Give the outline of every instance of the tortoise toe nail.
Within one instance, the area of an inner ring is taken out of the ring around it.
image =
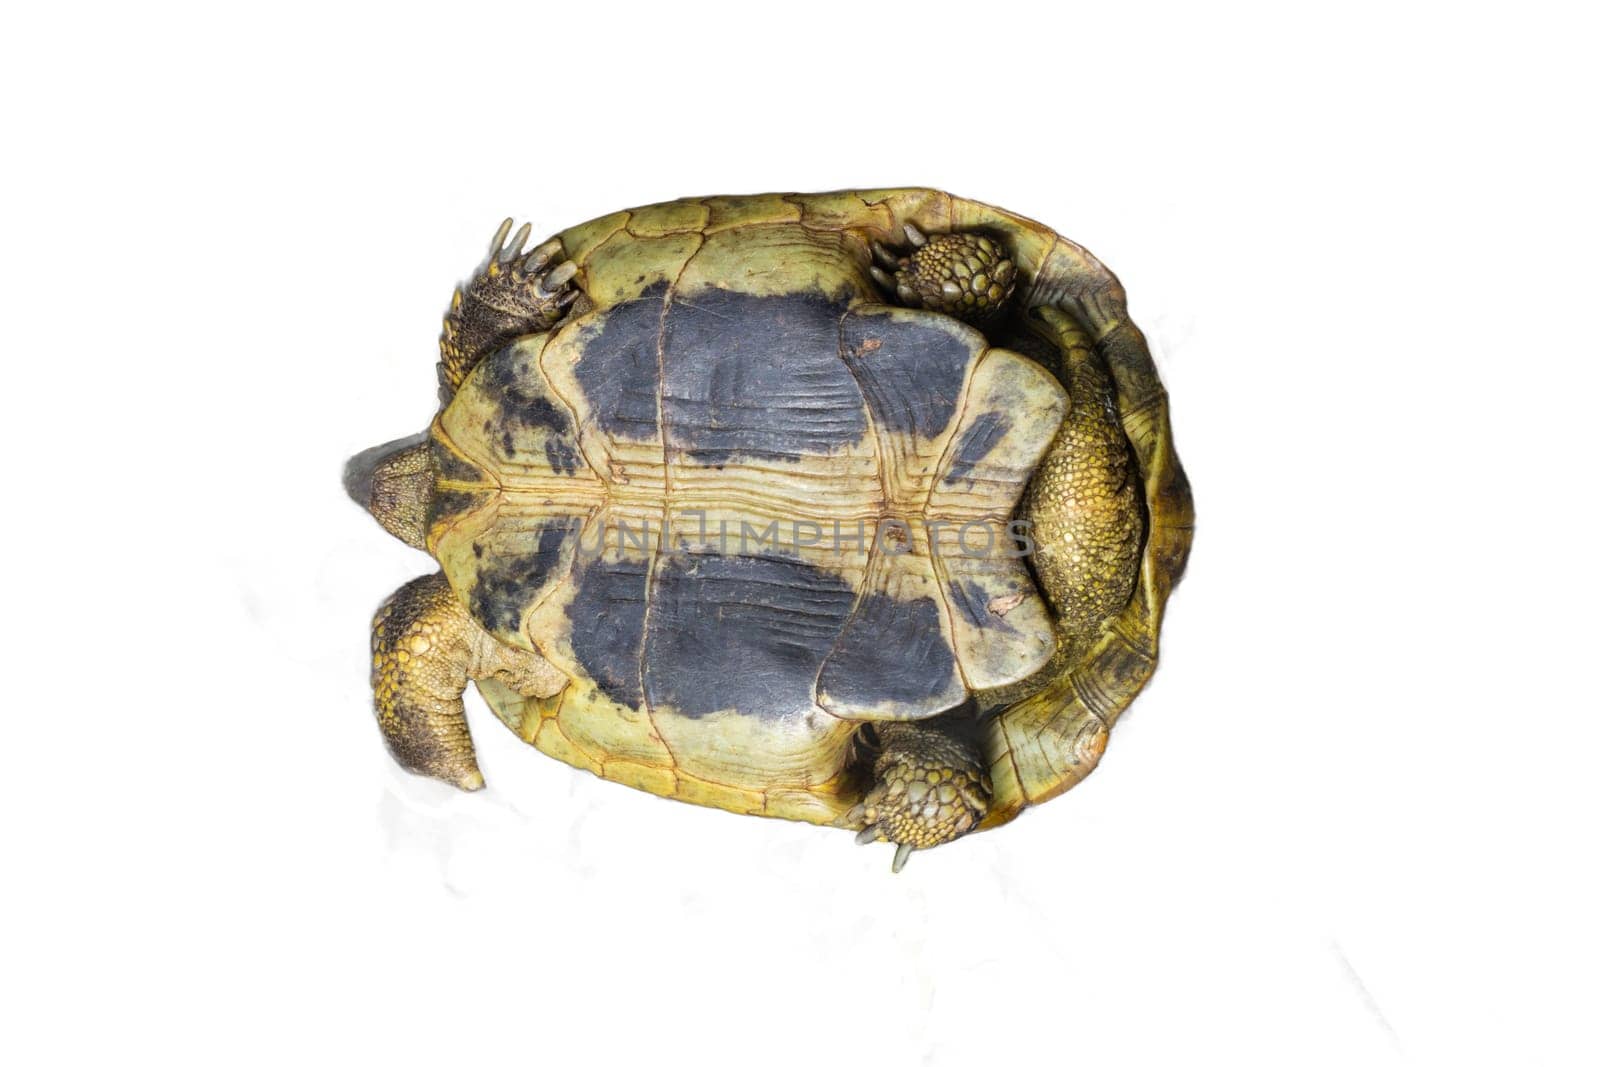
[[[569,260],[553,268],[540,283],[540,290],[547,295],[552,295],[563,286],[570,282],[577,272],[577,266]]]
[[[549,263],[560,250],[561,246],[559,240],[554,238],[530,250],[525,260],[527,272],[532,273],[541,269]]]
[[[908,243],[916,248],[920,248],[927,244],[927,239],[912,223],[907,223],[903,225],[903,230]]]
[[[892,873],[899,873],[903,868],[914,850],[914,846],[908,843],[902,843],[897,848],[892,864]]]
[[[514,259],[520,254],[522,249],[531,233],[531,223],[524,223],[516,232],[504,249],[501,257],[508,262]]]
[[[513,222],[513,218],[507,217],[501,223],[491,241],[490,250],[491,257],[497,256],[503,247],[506,237],[510,233]]]

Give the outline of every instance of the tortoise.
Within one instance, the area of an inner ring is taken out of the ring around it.
[[[894,842],[896,871],[911,852],[1001,824],[1078,783],[1099,761],[1111,726],[1153,673],[1164,603],[1183,570],[1194,526],[1191,496],[1172,444],[1165,392],[1116,278],[1086,251],[1030,219],[931,189],[691,198],[605,215],[524,252],[531,227],[501,224],[484,265],[453,295],[440,342],[439,410],[427,432],[361,452],[345,467],[346,490],[394,536],[433,555],[440,570],[402,586],[375,614],[371,679],[378,723],[393,757],[407,769],[470,791],[484,787],[462,706],[469,680],[510,730],[548,755],[611,780],[694,804],[857,830],[858,840]]]

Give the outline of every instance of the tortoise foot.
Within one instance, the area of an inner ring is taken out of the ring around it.
[[[456,290],[440,338],[440,386],[451,395],[480,359],[518,337],[547,330],[557,323],[580,292],[572,283],[578,269],[575,264],[562,260],[562,246],[556,238],[522,253],[531,228],[526,223],[506,242],[513,220],[504,220],[492,241],[488,261],[465,286]]]
[[[392,755],[405,769],[473,792],[484,787],[460,698],[467,681],[468,640],[466,636],[470,623],[441,573],[409,581],[383,604],[372,621],[372,680],[377,721]]]
[[[406,769],[470,792],[484,788],[461,697],[469,679],[494,678],[525,696],[551,696],[566,686],[567,677],[536,654],[499,642],[475,623],[440,572],[407,582],[381,606],[373,621],[371,678],[377,722],[392,755]]]
[[[926,237],[909,223],[903,227],[910,253],[903,253],[875,241],[872,248],[877,264],[870,269],[874,280],[903,305],[937,311],[974,323],[990,318],[1012,294],[1017,278],[1016,266],[998,241],[977,233],[950,233]]]
[[[992,788],[974,740],[931,722],[878,724],[877,730],[882,747],[873,764],[874,786],[846,818],[851,824],[862,827],[856,839],[861,845],[884,839],[898,844],[892,870],[899,872],[913,850],[930,848],[950,842],[977,827],[988,810]]]

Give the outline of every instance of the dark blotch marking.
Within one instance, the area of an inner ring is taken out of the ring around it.
[[[855,593],[842,578],[804,562],[776,557],[673,555],[659,561],[653,591],[644,683],[652,706],[668,706],[694,718],[725,709],[771,719],[798,717],[812,712],[817,673],[850,613]]]
[[[573,370],[601,429],[615,437],[641,441],[658,435],[658,404],[660,356],[658,349],[662,313],[667,285],[664,281],[651,286],[637,299],[611,308],[598,322],[584,327],[578,339],[583,355]]]
[[[663,402],[669,445],[705,465],[720,466],[737,457],[786,461],[836,451],[860,440],[868,429],[859,389],[839,353],[839,325],[848,303],[814,292],[762,296],[714,288],[675,296],[667,312],[663,351],[665,371]]]
[[[430,449],[435,472],[438,479],[442,480],[469,483],[487,483],[484,475],[478,467],[462,458],[446,447],[435,438],[431,443]]]
[[[1012,425],[1009,416],[1002,412],[990,411],[978,416],[959,437],[951,461],[950,467],[942,480],[946,484],[952,484],[959,480],[972,480],[976,469],[1000,441],[1010,432]]]
[[[976,355],[966,342],[934,326],[883,314],[852,314],[845,319],[842,337],[847,361],[855,372],[878,425],[891,432],[909,433],[928,441],[946,432],[961,400],[968,366]]]
[[[577,470],[576,436],[572,421],[566,410],[546,394],[547,386],[532,354],[506,348],[492,355],[483,380],[497,407],[496,417],[484,425],[485,434],[498,435],[499,449],[507,459],[517,458],[516,440],[518,433],[542,431],[544,455],[551,469],[558,474],[571,475]]]
[[[987,606],[995,596],[977,583],[969,580],[957,581],[948,582],[949,599],[963,618],[975,627],[1017,632],[1005,618],[990,611]]]
[[[922,708],[925,714],[944,709],[928,707],[950,691],[955,668],[954,656],[941,631],[941,610],[930,597],[898,600],[877,592],[866,595],[821,674],[818,689],[838,704],[864,707],[888,701],[908,714]]]
[[[578,462],[576,450],[566,440],[551,435],[546,440],[544,446],[547,462],[555,473],[570,476],[577,471]]]
[[[581,520],[575,517],[547,520],[539,530],[536,544],[532,551],[524,553],[507,552],[502,546],[485,562],[480,562],[476,580],[469,598],[469,609],[478,622],[493,633],[510,634],[517,632],[524,614],[555,575],[567,539],[577,532]],[[475,544],[475,555],[483,559]]]
[[[426,523],[430,529],[442,523],[447,523],[485,503],[491,494],[487,492],[470,492],[442,489],[436,489],[429,500],[426,515]]]
[[[565,611],[571,623],[571,645],[577,661],[607,696],[625,706],[637,708],[642,704],[640,684],[641,651],[646,610],[647,561],[628,559],[613,562],[594,558],[577,578],[575,596]]]

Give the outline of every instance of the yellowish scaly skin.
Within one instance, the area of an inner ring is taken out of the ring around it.
[[[372,623],[372,681],[378,725],[394,758],[407,769],[472,791],[484,787],[463,710],[462,695],[469,679],[492,678],[525,697],[548,697],[567,685],[567,677],[537,655],[498,642],[474,622],[440,573],[408,582],[381,606]]]
[[[1057,645],[1049,665],[1029,679],[982,694],[987,703],[1005,705],[1037,692],[1080,660],[1083,643],[1127,605],[1137,577],[1145,523],[1144,506],[1131,451],[1118,419],[1114,386],[1093,350],[1088,334],[1062,312],[1047,308],[1041,319],[1063,355],[1061,373],[1073,404],[1052,445],[1034,473],[1018,513],[1028,525],[1037,548],[1030,562],[1055,616]]]
[[[1020,513],[1030,524],[1038,547],[1032,561],[1055,610],[1062,630],[1078,639],[1126,604],[1137,573],[1144,518],[1129,450],[1117,420],[1113,387],[1080,333],[1066,350],[1065,377],[1074,404],[1052,447],[1032,479]]]
[[[874,786],[847,817],[847,822],[864,827],[858,836],[859,844],[885,839],[899,845],[893,870],[899,871],[910,850],[931,848],[956,839],[976,827],[988,809],[993,787],[972,738],[931,725],[887,722],[874,727],[882,748],[873,763]]]
[[[939,234],[927,239],[913,226],[905,231],[916,249],[908,256],[897,256],[880,243],[873,248],[878,261],[894,271],[892,276],[875,267],[872,274],[882,287],[894,293],[899,303],[946,313],[978,325],[1001,309],[1013,291],[1016,278],[1015,265],[998,243],[983,234],[963,233]]]
[[[520,735],[556,758],[651,792],[734,811],[866,829],[864,836],[900,842],[904,852],[995,826],[1073,786],[1096,766],[1112,724],[1153,672],[1163,606],[1186,561],[1193,523],[1192,499],[1172,446],[1164,391],[1116,278],[1088,253],[1040,224],[997,208],[923,188],[824,194],[706,198],[621,212],[574,227],[522,257],[523,229],[505,252],[503,227],[486,267],[454,298],[441,341],[441,389],[448,399],[485,352],[556,323],[569,304],[582,311],[589,301],[568,285],[576,275],[597,302],[615,301],[649,280],[628,261],[634,246],[702,248],[738,231],[752,270],[766,257],[794,257],[789,245],[760,252],[768,226],[800,224],[809,235],[835,235],[892,301],[939,310],[987,327],[1001,311],[1047,340],[1074,405],[1017,514],[1035,524],[1035,574],[1054,615],[1058,649],[1045,667],[1020,683],[975,694],[989,712],[979,721],[929,731],[924,723],[878,723],[870,767],[848,761],[849,731],[817,738],[820,772],[803,784],[772,785],[751,753],[749,772],[715,780],[683,774],[646,719],[635,725],[585,708],[593,692],[578,693],[542,656],[505,647],[476,626],[438,574],[409,585],[379,615],[374,641],[379,717],[397,757],[414,769],[472,789],[480,784],[458,698],[467,678],[475,678],[497,714]],[[369,503],[385,527],[411,544],[424,543],[417,451],[397,453],[378,467],[371,484],[390,488]]]

